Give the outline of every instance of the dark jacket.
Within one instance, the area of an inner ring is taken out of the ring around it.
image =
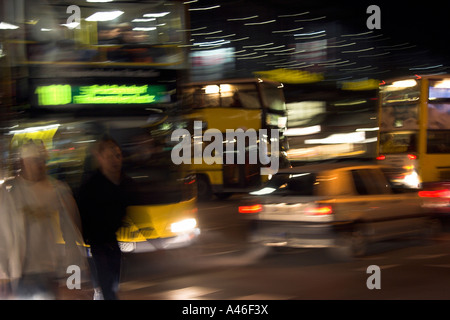
[[[98,170],[81,186],[77,199],[79,209],[81,218],[84,238],[87,244],[102,244],[116,242],[116,232],[121,226],[126,213],[126,207],[130,205],[132,180],[124,176],[119,185],[115,185]]]

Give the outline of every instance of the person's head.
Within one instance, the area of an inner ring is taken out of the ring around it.
[[[46,165],[47,153],[45,147],[42,142],[37,142],[30,140],[30,141],[22,145],[19,150],[19,154],[21,169],[21,176],[27,180],[32,181],[40,181],[46,178]]]
[[[97,144],[94,153],[99,166],[101,171],[108,175],[110,174],[115,175],[120,173],[122,169],[122,153],[120,147],[117,142],[113,139],[108,137],[103,137]]]

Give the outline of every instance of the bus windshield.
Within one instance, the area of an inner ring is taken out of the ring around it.
[[[417,140],[418,132],[412,131],[397,131],[395,132],[386,132],[380,133],[380,152],[385,153],[396,153],[417,152],[417,146],[416,144]]]
[[[380,148],[380,152],[385,153],[396,153],[417,152],[417,147],[419,124],[419,110],[420,82],[413,79],[396,81],[381,87],[381,105],[379,126],[380,128],[380,137],[379,142]]]
[[[188,87],[183,90],[183,103],[187,106],[193,108],[215,108],[219,107],[230,108],[261,109],[261,102],[259,98],[258,91],[255,83],[243,83],[241,84],[219,84],[203,85]]]
[[[418,129],[419,100],[420,90],[418,81],[410,79],[411,80],[394,81],[392,84],[381,86],[381,97],[382,107],[381,112],[380,131],[403,130],[413,130]]]
[[[260,109],[267,107],[269,111],[275,111],[286,112],[286,107],[281,86],[279,87],[275,84],[268,82],[262,82],[258,84],[256,81],[237,83],[225,83],[217,84],[196,84],[184,87],[182,98],[184,105],[193,108],[216,108],[220,107],[225,108]],[[261,89],[261,97],[258,90]]]
[[[395,81],[390,84],[386,84],[381,87],[381,94],[382,102],[383,106],[394,104],[407,104],[414,103],[418,102],[420,94],[420,90],[419,83],[417,80],[410,79],[408,80]]]
[[[265,82],[261,82],[262,91],[262,95],[269,110],[274,111],[280,111],[285,112],[286,110],[286,106],[282,91],[282,87],[281,86],[279,87],[273,84]]]
[[[419,104],[413,104],[411,105],[394,105],[382,106],[381,115],[380,127],[380,131],[393,131],[414,130],[418,130],[418,118]]]

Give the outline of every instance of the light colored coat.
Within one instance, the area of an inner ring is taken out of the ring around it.
[[[85,270],[87,265],[81,232],[80,221],[76,203],[68,186],[64,183],[50,177],[41,182],[30,182],[20,176],[3,184],[0,189],[0,279],[15,280],[26,274],[52,273],[61,276],[66,273],[67,267],[71,265],[76,265]]]

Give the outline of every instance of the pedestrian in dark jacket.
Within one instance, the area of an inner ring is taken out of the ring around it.
[[[77,198],[83,229],[83,235],[86,243],[90,246],[93,262],[92,272],[95,281],[100,287],[104,300],[118,300],[117,292],[119,287],[121,264],[121,251],[115,234],[121,226],[126,213],[126,209],[129,204],[130,194],[129,187],[131,183],[131,179],[125,176],[122,171],[122,152],[117,142],[110,138],[104,138],[97,143],[93,152],[99,168],[81,187]]]

